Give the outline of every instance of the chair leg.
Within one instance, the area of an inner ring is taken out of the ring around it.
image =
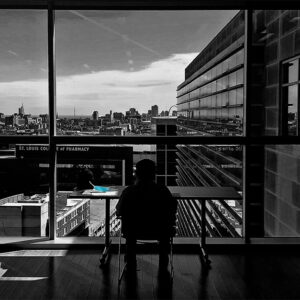
[[[173,262],[173,237],[171,237],[170,244],[170,263],[171,275],[172,280],[173,278],[174,273]]]
[[[122,234],[120,229],[119,241],[118,254],[118,285],[120,285],[122,277],[123,277],[123,274],[126,267],[126,262],[125,262],[123,267],[121,271],[121,248]]]

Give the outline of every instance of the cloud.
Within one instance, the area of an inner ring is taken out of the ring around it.
[[[158,60],[151,63],[143,69],[131,72],[118,70],[102,71],[78,75],[59,77],[57,79],[57,107],[59,114],[72,114],[75,104],[77,113],[90,115],[93,110],[98,110],[100,114],[105,114],[110,110],[124,112],[131,107],[135,107],[141,112],[146,112],[152,105],[157,104],[160,110],[166,110],[172,105],[176,104],[176,88],[184,79],[184,68],[196,57],[197,53],[186,53],[184,54],[175,54],[165,59]],[[40,103],[39,99],[48,99],[48,85],[47,80],[41,80],[39,81],[27,81],[5,82],[0,83],[0,112],[6,113],[3,108],[9,109],[11,113],[15,112],[18,106],[11,106],[14,101],[6,101],[6,96],[10,99],[16,99],[18,104],[22,102],[23,96],[27,99],[31,97]],[[24,101],[24,105],[28,114],[34,107]],[[43,100],[45,104],[45,112],[47,109],[47,101]]]
[[[138,41],[131,38],[124,34],[123,34],[116,30],[111,28],[108,26],[92,18],[88,17],[84,14],[81,13],[77,11],[71,10],[70,13],[74,14],[88,22],[112,34],[113,35],[117,36],[120,38],[122,38],[125,43],[128,42],[133,44],[159,57],[162,57],[162,55],[157,51],[143,44]]]
[[[82,101],[84,98],[84,100],[97,101],[99,100],[99,95],[96,93],[87,93],[85,94],[69,94],[64,96],[65,99],[68,99],[72,101],[76,101],[78,100]]]

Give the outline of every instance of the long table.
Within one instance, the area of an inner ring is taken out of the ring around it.
[[[206,249],[206,200],[238,200],[242,199],[241,195],[232,187],[196,187],[174,186],[168,186],[171,193],[176,199],[198,199],[201,203],[201,238],[200,242],[201,256],[202,260],[207,267],[210,263]],[[110,235],[110,199],[118,199],[126,186],[111,186],[109,192],[99,192],[91,190],[81,191],[75,191],[69,197],[75,198],[102,199],[106,201],[105,208],[105,247],[100,260],[101,265],[105,264],[111,242]]]

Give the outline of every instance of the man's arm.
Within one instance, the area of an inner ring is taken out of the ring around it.
[[[120,196],[119,200],[116,206],[116,213],[117,217],[123,216],[124,214],[125,209],[126,211],[126,204],[128,197],[128,188],[126,188],[122,193]]]
[[[116,213],[117,217],[118,217],[122,216],[124,207],[124,190],[120,196],[119,200],[116,206]]]
[[[177,205],[177,199],[173,197],[171,193],[167,187],[166,188],[166,197],[168,205],[168,216],[170,221],[173,227],[176,223],[176,219]]]

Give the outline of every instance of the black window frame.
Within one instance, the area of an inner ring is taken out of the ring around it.
[[[300,115],[300,108],[299,110],[300,104],[300,55],[294,57],[287,60],[284,60],[281,64],[281,74],[280,79],[281,77],[280,86],[280,95],[281,119],[280,117],[281,125],[281,131],[282,135],[286,136],[290,136],[288,130],[288,88],[292,86],[297,86],[298,90],[297,109],[297,132],[296,136],[300,137],[300,123],[299,119]],[[294,61],[298,61],[298,80],[291,82],[285,82],[286,71],[286,67],[284,66]]]
[[[0,136],[1,143],[14,144],[48,144],[50,149],[49,154],[50,176],[50,230],[49,239],[53,241],[56,237],[55,222],[56,168],[56,146],[70,144],[100,144],[104,145],[111,144],[200,144],[238,144],[243,145],[245,149],[244,162],[244,202],[246,205],[248,177],[247,171],[248,166],[247,157],[249,150],[253,145],[258,145],[263,146],[267,145],[280,144],[286,145],[291,144],[300,144],[299,138],[292,136],[251,136],[250,125],[246,120],[251,120],[251,113],[248,100],[245,105],[245,136],[231,137],[168,136],[170,137],[151,136],[147,137],[116,137],[108,136],[82,137],[56,136],[56,109],[55,76],[55,51],[54,46],[55,10],[79,9],[84,10],[92,9],[103,10],[123,9],[128,10],[176,10],[199,9],[245,9],[248,16],[246,30],[250,33],[252,24],[250,17],[253,9],[269,9],[269,0],[252,1],[242,0],[238,2],[232,0],[230,1],[216,0],[212,3],[210,0],[200,1],[161,1],[157,2],[153,1],[118,1],[112,0],[104,2],[93,0],[2,0],[0,4],[0,9],[46,9],[48,13],[48,70],[49,92],[49,109],[50,123],[48,136]],[[299,8],[300,5],[298,1],[292,0],[281,1],[277,0],[272,0],[272,9],[285,7],[292,9]],[[248,86],[248,78],[251,78],[251,69],[246,67],[244,79],[247,98],[250,99],[251,95]],[[247,215],[248,211],[246,207],[243,220],[245,229],[244,234],[245,243],[249,242],[250,237],[247,231]],[[248,66],[251,59],[251,53],[246,54],[246,63]],[[251,43],[251,38],[248,34],[246,44]]]

